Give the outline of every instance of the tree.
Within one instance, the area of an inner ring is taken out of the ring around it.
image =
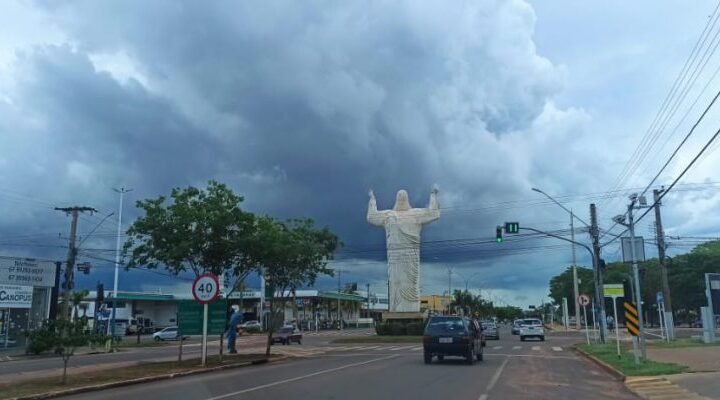
[[[493,303],[482,298],[481,296],[472,294],[468,291],[455,290],[453,294],[453,299],[450,304],[450,308],[452,312],[457,312],[462,311],[463,315],[474,316],[489,316],[494,314],[494,310]]]
[[[278,320],[291,293],[300,287],[313,285],[317,278],[322,274],[333,275],[333,271],[327,267],[327,262],[332,259],[334,252],[340,243],[337,237],[326,228],[322,229],[316,229],[312,220],[294,220],[283,223],[268,217],[258,219],[258,229],[255,236],[253,257],[263,268],[263,273],[267,286],[271,288],[275,294],[271,300],[270,315],[268,323],[266,354],[269,358],[272,339],[272,334],[279,325]]]
[[[102,334],[93,333],[88,330],[88,320],[86,316],[82,316],[71,320],[62,319],[45,321],[41,327],[28,333],[27,336],[29,340],[28,351],[34,354],[39,354],[51,350],[62,358],[63,364],[62,384],[66,384],[67,380],[67,368],[69,361],[77,348],[89,345],[99,345],[103,343],[107,340],[107,336]],[[89,293],[86,291],[73,293],[73,300],[74,306],[76,309],[82,299]]]
[[[573,280],[572,267],[567,267],[562,273],[550,279],[550,292],[549,297],[553,299],[556,304],[562,304],[562,298],[565,297],[568,299],[568,311],[570,315],[575,315],[575,305],[576,301],[573,298]],[[578,266],[577,269],[578,279],[580,280],[579,289],[579,294],[586,294],[593,298],[595,292],[594,287],[594,274],[592,269]]]
[[[521,308],[512,306],[506,306],[504,307],[497,307],[494,309],[496,317],[500,320],[511,321],[522,318],[523,316],[523,311]]]
[[[172,201],[167,205],[165,196],[136,202],[137,207],[144,211],[144,216],[133,222],[127,233],[129,237],[124,246],[124,253],[131,252],[127,268],[139,267],[156,268],[162,265],[169,272],[176,275],[190,270],[197,276],[207,273],[225,277],[232,291],[257,267],[248,254],[256,228],[256,219],[254,214],[241,210],[240,205],[244,198],[235,194],[223,184],[210,180],[206,190],[189,187],[185,189],[174,188],[170,196]],[[223,348],[221,335],[220,355]]]
[[[705,288],[704,273],[720,273],[720,241],[709,241],[695,247],[688,253],[675,256],[666,260],[668,271],[668,279],[673,302],[673,311],[676,315],[676,322],[691,322],[699,313],[699,308],[705,305],[706,301],[704,292]],[[649,322],[655,321],[657,317],[657,312],[652,312],[656,302],[656,293],[662,291],[659,263],[657,259],[653,258],[639,263],[641,294]],[[632,301],[629,284],[632,276],[632,269],[629,263],[616,262],[608,264],[604,272],[604,284],[626,284],[625,298]],[[568,269],[562,273],[552,278],[550,282],[550,296],[557,302],[563,297],[570,297],[572,293],[572,271]],[[592,285],[592,269],[579,268],[578,273],[582,280],[581,292],[594,293],[592,286],[586,287],[586,283]],[[611,299],[606,299],[606,309],[611,310],[612,304]],[[574,302],[568,301],[571,315],[574,309]]]

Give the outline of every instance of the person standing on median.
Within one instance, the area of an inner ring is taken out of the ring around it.
[[[236,345],[237,333],[238,325],[243,322],[243,314],[241,313],[238,305],[232,305],[233,314],[231,316],[227,332],[226,332],[228,351],[231,354],[237,354]]]

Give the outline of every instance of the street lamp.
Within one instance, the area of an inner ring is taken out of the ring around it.
[[[456,274],[463,278],[465,282],[465,290],[467,293],[468,289],[469,283],[473,278],[481,273],[482,272],[477,272],[472,274],[468,277],[467,278],[462,274],[456,271],[452,271]]]
[[[580,312],[580,307],[578,306],[579,288],[576,260],[575,244],[571,243],[572,255],[572,262],[573,284],[573,292],[576,327],[577,331],[581,329]],[[538,188],[531,188],[531,190],[539,193],[545,196],[564,210],[570,214],[571,237],[572,241],[575,241],[574,226],[574,218],[581,222],[587,227],[589,227],[587,223],[578,217],[571,211],[551,196]]]

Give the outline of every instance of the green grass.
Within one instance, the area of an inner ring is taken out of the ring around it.
[[[115,382],[200,369],[199,359],[182,360],[182,363],[172,362],[143,363],[136,366],[110,369],[104,369],[76,374],[68,374],[68,382],[64,385],[60,383],[61,372],[54,378],[44,378],[23,380],[11,383],[0,383],[0,400],[11,399],[17,397],[35,395],[74,388]],[[220,363],[218,356],[209,356],[207,366],[212,367],[235,364],[249,361],[258,362],[265,359],[264,355],[258,354],[245,354],[241,355],[225,355]],[[69,366],[73,365],[72,358]],[[271,356],[272,359],[278,356]]]
[[[339,338],[332,340],[332,343],[422,343],[422,336],[353,336],[349,337],[345,337]]]
[[[628,376],[648,376],[672,374],[682,373],[687,371],[688,367],[682,365],[671,363],[663,363],[650,360],[641,360],[639,365],[635,365],[632,349],[628,349],[627,346],[621,346],[621,355],[618,359],[616,347],[614,344],[593,344],[589,345],[581,344],[578,347],[622,372],[624,374]]]
[[[707,344],[699,339],[690,339],[685,338],[681,339],[677,339],[668,343],[669,342],[663,341],[648,341],[646,345],[650,348],[657,348],[659,349],[666,348],[670,349],[675,348],[702,347],[720,346],[720,342],[718,342]]]

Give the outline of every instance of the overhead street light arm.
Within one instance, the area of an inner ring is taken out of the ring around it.
[[[520,230],[526,230],[542,234],[558,239],[569,242],[582,247],[586,249],[590,254],[592,259],[594,259],[594,253],[592,249],[587,245],[552,233],[546,232],[532,228],[524,227],[520,227]]]
[[[559,202],[551,196],[543,191],[537,188],[531,188],[531,190],[542,194],[570,214],[577,220],[582,223],[587,227],[590,227],[588,226],[590,225],[580,218],[574,213]]]

